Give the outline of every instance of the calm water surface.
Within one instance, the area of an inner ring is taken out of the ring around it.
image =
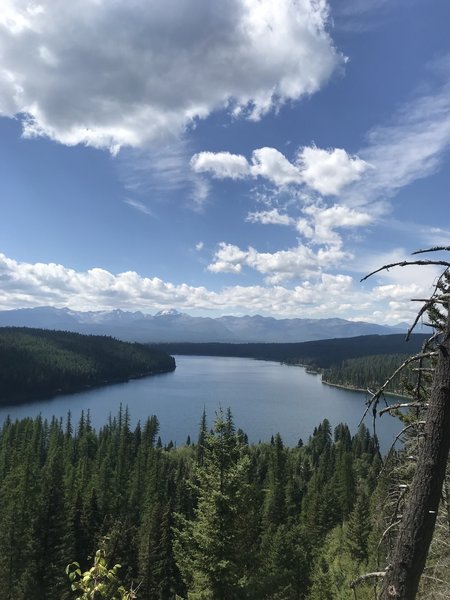
[[[272,434],[279,432],[287,445],[295,445],[301,437],[305,442],[324,417],[328,419],[333,427],[340,422],[346,422],[354,433],[364,411],[366,398],[364,394],[323,385],[319,376],[306,373],[305,368],[283,365],[279,363],[238,358],[176,356],[177,367],[174,372],[95,389],[80,393],[60,396],[48,400],[0,409],[0,423],[8,414],[13,418],[34,417],[40,414],[48,419],[52,416],[65,417],[70,409],[75,424],[82,411],[89,410],[94,428],[101,428],[110,414],[116,415],[121,404],[128,406],[132,422],[143,421],[150,415],[156,414],[160,423],[160,434],[164,444],[171,440],[178,444],[184,444],[189,434],[194,441],[197,436],[199,423],[204,407],[211,424],[218,407],[231,408],[236,426],[242,428],[248,435],[251,442],[268,441]],[[377,429],[384,449],[388,448],[399,429],[397,421],[387,416],[378,421]],[[370,429],[372,423],[367,419],[366,424]]]

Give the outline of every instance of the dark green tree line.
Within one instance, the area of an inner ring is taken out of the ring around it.
[[[307,598],[321,548],[331,530],[349,520],[349,527],[358,528],[358,489],[366,489],[376,460],[373,441],[364,428],[353,437],[345,426],[338,426],[333,437],[328,421],[324,421],[302,447],[285,448],[280,435],[275,435],[272,443],[249,444],[243,431],[236,430],[230,412],[218,414],[211,432],[203,415],[198,441],[179,448],[158,444],[158,422],[154,416],[132,428],[126,408],[95,432],[86,413],[75,426],[69,414],[65,422],[41,419],[6,420],[0,432],[0,574],[3,598],[18,600],[72,599],[64,566],[76,560],[82,573],[89,569],[98,548],[103,547],[107,569],[121,563],[120,579],[126,589],[136,590],[137,598],[156,600],[183,598],[263,600]],[[357,550],[348,547],[358,560],[367,552],[365,532],[360,532]]]

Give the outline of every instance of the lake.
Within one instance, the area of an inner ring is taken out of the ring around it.
[[[116,415],[121,405],[128,406],[132,424],[145,420],[147,416],[155,414],[160,422],[160,433],[163,443],[173,442],[179,445],[185,443],[189,434],[193,442],[197,437],[200,419],[205,407],[210,426],[218,408],[231,408],[236,426],[241,428],[248,434],[250,442],[269,441],[272,434],[279,432],[286,445],[296,445],[300,437],[306,442],[316,426],[326,417],[333,427],[340,422],[346,422],[354,434],[365,409],[366,394],[322,385],[320,376],[307,373],[304,368],[272,362],[240,358],[176,356],[177,367],[174,372],[140,379],[40,401],[0,409],[0,423],[9,414],[13,419],[41,415],[46,418],[53,416],[65,417],[70,409],[75,424],[82,411],[89,410],[93,427],[100,428],[110,415]],[[377,420],[377,431],[384,451],[388,449],[400,427],[398,421],[386,415]],[[371,429],[371,420],[367,418],[366,425]]]

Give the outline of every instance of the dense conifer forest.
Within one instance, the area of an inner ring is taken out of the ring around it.
[[[130,378],[169,371],[175,369],[175,360],[163,352],[141,344],[122,342],[106,336],[91,336],[67,332],[26,328],[6,327],[0,329],[0,404],[8,404],[52,395],[58,393],[66,393],[102,384],[126,380]]]
[[[100,548],[106,565],[121,564],[118,575],[124,587],[135,590],[137,599],[156,600],[181,598],[219,600],[349,600],[374,598],[372,583],[358,584],[356,597],[349,585],[362,573],[379,568],[392,541],[384,533],[400,505],[397,496],[399,472],[404,483],[410,476],[401,455],[395,452],[383,464],[375,440],[364,425],[353,437],[344,423],[331,430],[327,419],[317,426],[309,439],[292,448],[285,447],[279,433],[268,442],[249,446],[245,432],[235,428],[230,412],[219,412],[210,431],[205,413],[201,419],[198,439],[178,448],[170,442],[163,446],[158,435],[158,420],[154,416],[132,428],[127,410],[122,410],[98,431],[91,428],[88,413],[74,426],[70,419],[45,421],[40,418],[4,422],[0,435],[0,575],[3,600],[40,600],[81,598],[71,589],[65,566],[77,560],[81,571],[90,567],[95,551]],[[449,559],[448,546],[436,541],[430,560],[429,574],[444,581]],[[442,532],[449,529],[444,512],[441,521]],[[439,598],[425,591],[422,598]],[[126,597],[99,594],[99,598]]]
[[[176,354],[206,356],[229,356],[251,358],[306,365],[321,369],[327,369],[347,359],[388,354],[413,354],[419,351],[427,336],[422,334],[413,334],[407,343],[403,334],[394,334],[390,335],[367,335],[350,338],[341,338],[295,343],[248,343],[244,344],[218,343],[176,343],[158,344],[156,347],[170,354]]]
[[[391,379],[392,374],[408,359],[408,355],[404,354],[385,354],[347,359],[323,371],[322,380],[323,382],[344,387],[365,390],[369,389],[374,391],[381,387],[389,378],[389,382],[386,387],[385,391],[393,394],[408,395],[409,387],[414,383],[414,374],[411,370],[406,368]]]
[[[278,434],[268,443],[249,445],[244,431],[236,430],[230,413],[218,415],[210,432],[204,414],[196,443],[177,448],[170,443],[163,447],[158,436],[158,422],[155,416],[131,429],[126,409],[96,433],[85,414],[75,428],[70,420],[46,422],[39,418],[4,423],[0,436],[0,578],[2,582],[2,598],[18,600],[72,598],[65,568],[70,561],[78,561],[86,569],[95,550],[104,543],[107,558],[122,565],[121,576],[125,585],[139,585],[138,598],[174,600],[176,593],[183,598],[212,598],[217,600],[326,598],[320,590],[327,584],[322,569],[322,557],[331,535],[341,537],[342,579],[348,582],[372,556],[369,540],[372,525],[365,512],[376,487],[380,464],[375,442],[363,426],[353,438],[345,424],[332,431],[326,420],[317,427],[309,441],[287,449]]]

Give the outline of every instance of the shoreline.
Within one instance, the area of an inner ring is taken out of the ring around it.
[[[370,394],[371,393],[367,389],[350,386],[341,384],[333,383],[326,381],[322,379],[321,383],[328,386],[343,389],[347,391],[354,391],[354,392]],[[383,392],[384,395],[396,398],[411,399],[411,397],[407,395],[393,392]]]
[[[125,377],[107,380],[103,380],[93,383],[76,385],[66,389],[62,388],[39,394],[34,394],[29,396],[25,393],[17,396],[10,396],[5,399],[0,399],[0,408],[5,408],[12,407],[24,404],[39,403],[43,401],[52,400],[57,398],[62,395],[73,395],[89,391],[95,389],[127,383],[130,381],[155,376],[162,375],[174,372],[176,368],[176,362],[171,368],[154,370],[148,372],[131,374]]]

